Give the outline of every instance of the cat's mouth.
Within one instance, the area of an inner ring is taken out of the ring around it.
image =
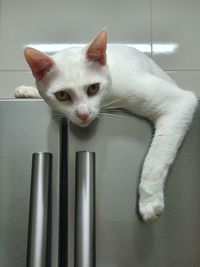
[[[90,120],[86,121],[81,121],[79,124],[80,127],[86,127],[90,125],[90,123],[94,120]]]
[[[93,117],[89,118],[90,119],[83,121],[84,120],[75,121],[77,122],[73,121],[75,122],[72,121],[73,123],[79,126],[84,128],[85,127],[89,126],[95,119],[95,117]]]

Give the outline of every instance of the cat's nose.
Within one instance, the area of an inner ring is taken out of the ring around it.
[[[87,121],[89,117],[89,113],[87,112],[83,112],[85,113],[79,112],[77,110],[77,117],[81,119],[81,120],[85,122],[86,121]]]

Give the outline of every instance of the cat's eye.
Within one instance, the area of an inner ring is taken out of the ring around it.
[[[88,96],[92,96],[96,95],[100,88],[100,84],[98,83],[94,83],[96,84],[91,84],[87,89],[87,94]]]
[[[60,101],[70,101],[71,103],[72,100],[70,94],[65,91],[59,91],[55,93],[56,98]]]

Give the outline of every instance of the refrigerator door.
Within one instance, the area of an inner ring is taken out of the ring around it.
[[[165,209],[158,221],[152,224],[145,224],[140,220],[137,210],[137,195],[142,165],[152,138],[152,128],[149,122],[129,114],[123,113],[108,120],[102,119],[94,123],[88,128],[81,128],[71,125],[69,133],[69,231],[69,266],[74,266],[74,230],[75,168],[75,152],[82,150],[96,152],[96,267],[165,267],[174,266],[179,267],[200,266],[200,238],[199,234],[200,224],[200,108],[196,113],[190,130],[169,173],[165,188]]]
[[[36,152],[49,152],[53,154],[52,179],[52,214],[51,223],[52,227],[51,234],[52,243],[51,252],[51,266],[58,267],[58,245],[59,227],[58,223],[59,209],[59,183],[60,131],[59,123],[54,119],[51,111],[45,103],[41,100],[1,100],[0,103],[0,266],[5,267],[17,267],[15,266],[26,267],[28,232],[29,210],[32,158],[32,154]]]

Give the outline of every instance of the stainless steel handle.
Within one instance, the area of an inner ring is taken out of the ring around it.
[[[75,267],[95,267],[95,153],[93,152],[81,151],[76,153],[76,208],[75,231]]]
[[[30,200],[29,221],[28,241],[27,260],[27,267],[45,267],[50,266],[50,229],[51,225],[50,221],[51,197],[51,186],[52,164],[52,154],[48,153],[44,153],[34,153],[32,159],[32,167],[31,190]]]

